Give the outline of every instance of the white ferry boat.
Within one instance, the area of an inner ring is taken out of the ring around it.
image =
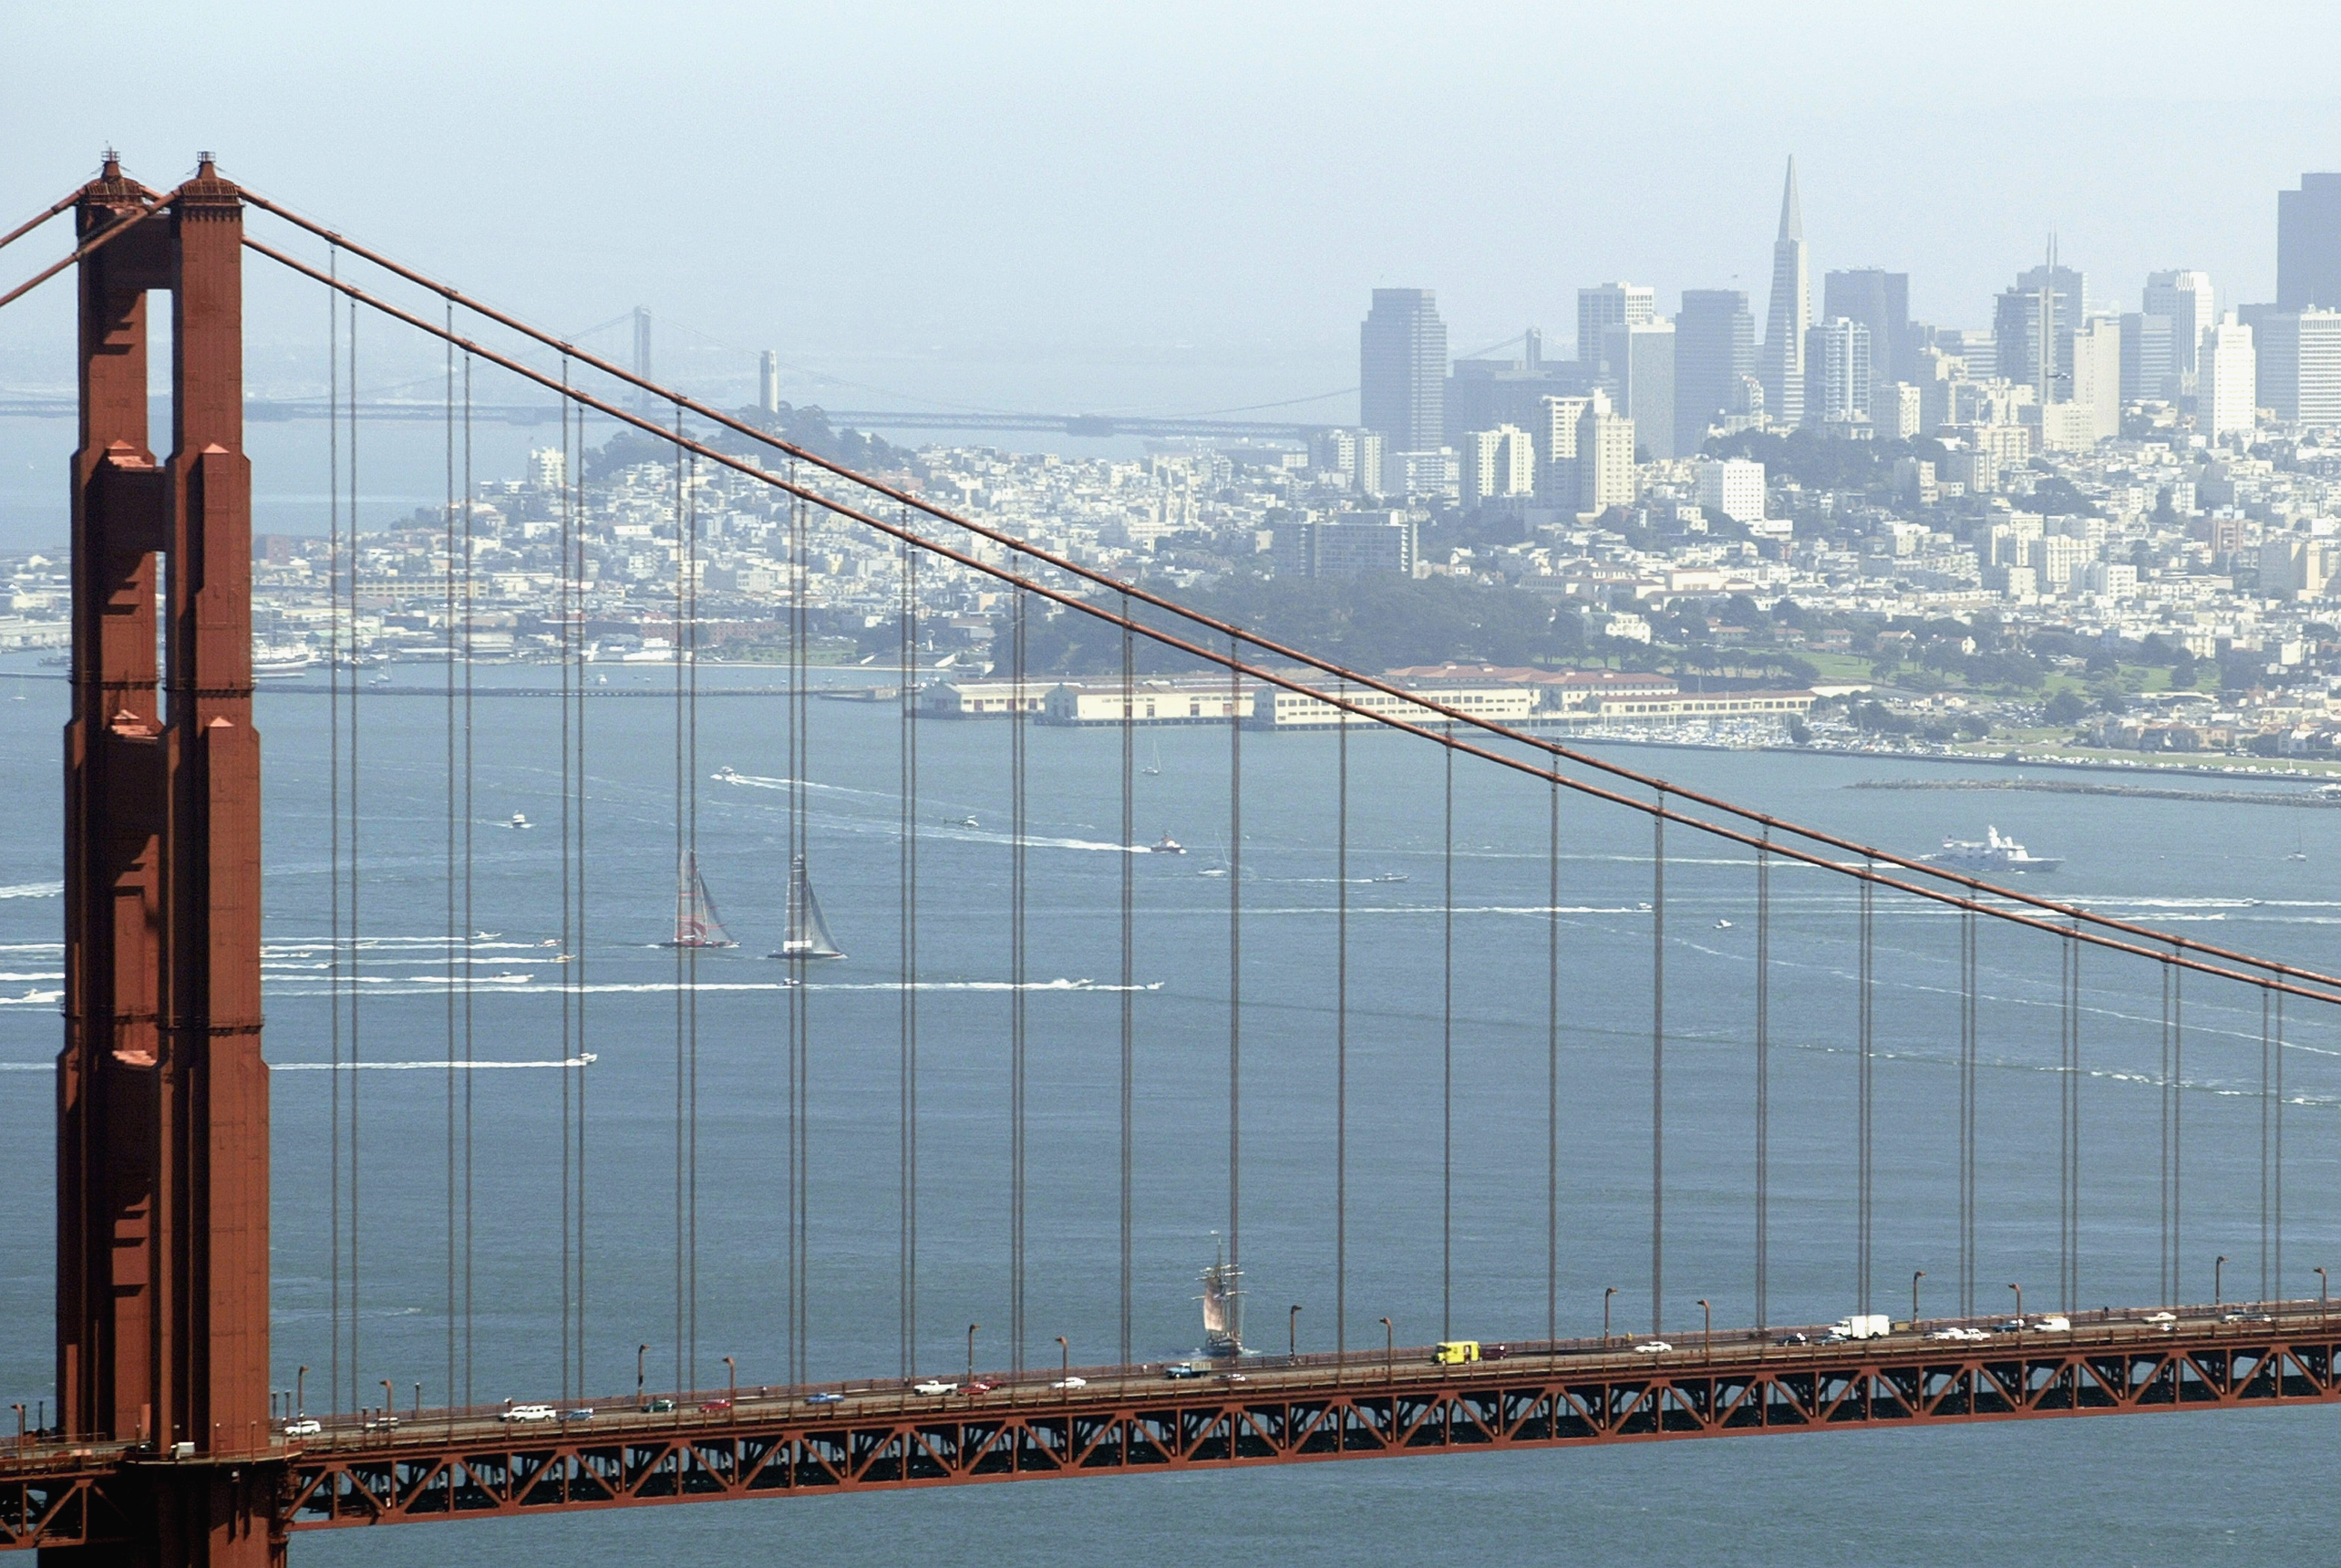
[[[305,674],[314,662],[313,654],[304,647],[295,645],[275,646],[255,644],[253,649],[252,671],[255,678],[278,678],[298,676]]]
[[[1982,875],[2055,872],[2064,864],[2063,858],[2035,856],[2014,839],[1998,834],[1995,826],[1987,826],[1985,841],[1945,840],[1940,853],[1925,858],[1934,864]]]

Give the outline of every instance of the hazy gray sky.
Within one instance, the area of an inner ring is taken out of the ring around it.
[[[1908,269],[1915,314],[1949,324],[1988,325],[1988,295],[2036,257],[2049,228],[2099,295],[2129,303],[2150,266],[2207,267],[2224,303],[2273,292],[2274,192],[2306,168],[2341,166],[2333,6],[2261,4],[1715,5],[73,5],[0,0],[8,82],[0,104],[0,217],[36,209],[89,174],[108,141],[152,184],[176,180],[208,146],[233,176],[561,330],[582,330],[642,303],[661,315],[661,371],[738,393],[757,347],[854,385],[793,385],[790,395],[849,407],[878,397],[865,386],[983,406],[1193,412],[1300,398],[1354,382],[1356,325],[1373,285],[1434,286],[1459,353],[1539,324],[1565,342],[1579,285],[1617,277],[1656,285],[1668,311],[1682,286],[1747,286],[1759,321],[1783,159],[1798,154],[1815,265]],[[0,384],[57,385],[69,290],[61,283],[0,322]],[[308,294],[259,290],[254,375],[296,377],[318,329]],[[56,249],[57,233],[7,253],[10,279]],[[1300,416],[1353,418],[1353,399],[1295,406]]]

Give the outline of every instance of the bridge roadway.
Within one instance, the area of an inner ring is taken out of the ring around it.
[[[604,1401],[585,1419],[514,1423],[498,1407],[332,1418],[315,1436],[253,1435],[244,1448],[180,1460],[137,1445],[27,1443],[0,1453],[0,1550],[103,1542],[116,1535],[109,1493],[158,1465],[269,1466],[280,1474],[277,1529],[286,1531],[666,1503],[1332,1459],[2073,1415],[2336,1402],[2336,1327],[2322,1302],[2179,1310],[2165,1323],[2145,1309],[2075,1314],[2070,1331],[1987,1332],[1982,1340],[1937,1340],[1947,1321],[1866,1341],[1822,1343],[1819,1331],[1737,1331],[1646,1353],[1631,1339],[1520,1343],[1472,1365],[1434,1365],[1429,1349],[1243,1359],[1238,1372],[1172,1380],[1162,1364],[1075,1370],[1085,1385],[1065,1390],[1044,1372],[928,1396],[894,1379],[796,1388],[702,1391],[661,1412]]]

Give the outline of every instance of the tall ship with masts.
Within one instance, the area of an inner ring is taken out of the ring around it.
[[[1220,1241],[1214,1261],[1198,1275],[1202,1287],[1200,1300],[1205,1338],[1203,1351],[1210,1358],[1234,1358],[1245,1353],[1242,1343],[1242,1292],[1240,1288],[1240,1271],[1227,1258],[1224,1240]]]
[[[789,884],[786,930],[782,948],[766,956],[784,960],[814,960],[841,959],[846,956],[834,940],[807,874],[804,857],[801,853],[792,858]]]
[[[677,948],[700,949],[720,949],[736,946],[722,922],[697,864],[695,854],[686,851],[680,859],[674,932],[672,938],[661,945]]]

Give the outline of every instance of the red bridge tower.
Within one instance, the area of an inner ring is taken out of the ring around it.
[[[58,1382],[62,1423],[68,1437],[144,1443],[115,1502],[127,1512],[129,1544],[50,1551],[62,1562],[166,1567],[281,1563],[271,1523],[284,1467],[269,1445],[269,1083],[261,1054],[259,744],[251,721],[250,471],[242,445],[240,194],[204,159],[195,179],[158,199],[108,161],[76,208],[81,240],[138,219],[79,264],[80,446],[73,461],[73,708],[65,736],[65,1035],[58,1078]],[[148,308],[150,294],[167,293],[172,313],[171,454],[159,467],[148,443]],[[157,579],[164,592],[158,671]]]

